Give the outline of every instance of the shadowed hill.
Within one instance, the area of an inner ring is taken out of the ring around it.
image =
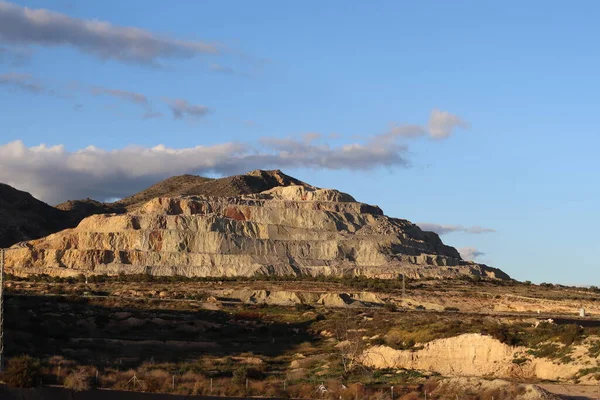
[[[122,199],[114,203],[122,206],[123,207],[134,207],[157,197],[170,196],[177,196],[183,194],[190,189],[213,180],[214,179],[188,174],[168,178],[153,185],[148,188],[128,197]]]
[[[70,200],[56,206],[57,209],[67,212],[69,220],[69,226],[74,227],[83,219],[89,216],[97,214],[116,213],[121,213],[125,212],[125,207],[112,203],[104,203],[88,198],[87,199],[77,200]]]
[[[7,247],[15,243],[38,238],[45,236],[68,227],[69,215],[68,213],[50,206],[34,198],[33,196],[26,192],[18,190],[8,185],[0,183],[0,247]]]
[[[57,208],[77,214],[79,220],[90,215],[106,213],[122,213],[137,208],[150,200],[159,197],[175,197],[185,195],[211,196],[218,197],[227,197],[257,193],[277,187],[295,185],[308,186],[307,184],[285,174],[278,170],[256,170],[245,174],[226,177],[216,179],[187,174],[168,178],[153,185],[133,195],[112,203],[102,203],[91,199],[81,200],[73,200],[57,205]]]

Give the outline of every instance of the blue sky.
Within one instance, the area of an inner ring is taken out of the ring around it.
[[[118,197],[166,176],[186,172],[215,175],[257,168],[277,168],[317,186],[336,188],[350,193],[358,200],[379,205],[389,215],[417,222],[446,225],[442,239],[448,244],[482,253],[475,259],[503,269],[516,279],[574,284],[600,284],[595,229],[599,222],[598,102],[600,59],[598,48],[600,3],[587,0],[570,5],[556,1],[502,2],[458,1],[449,2],[245,1],[52,1],[0,2],[0,179],[51,203],[87,195],[99,198]]]

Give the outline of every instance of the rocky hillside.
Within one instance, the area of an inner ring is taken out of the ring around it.
[[[245,176],[206,181],[187,189],[184,196],[154,198],[122,215],[104,214],[87,217],[77,227],[11,249],[7,254],[7,266],[11,272],[20,275],[44,273],[51,275],[66,276],[81,274],[136,274],[202,276],[303,275],[358,275],[383,278],[397,278],[401,273],[413,278],[475,275],[504,279],[509,277],[500,270],[462,260],[456,249],[443,244],[436,234],[424,231],[408,221],[385,216],[380,208],[355,201],[350,195],[334,190],[315,188],[280,173],[256,171]],[[231,192],[237,195],[218,198],[215,193],[227,196]],[[210,195],[189,197],[189,193]]]
[[[4,184],[0,184],[0,247],[7,247],[15,243],[42,237],[65,228],[68,226],[68,220],[69,216],[64,212],[48,205],[36,199],[28,193],[16,189],[10,186]]]
[[[158,197],[171,197],[183,195],[232,196],[261,192],[278,186],[301,185],[305,184],[277,170],[270,171],[256,170],[246,174],[214,179],[191,175],[184,175],[171,177],[131,196],[112,203],[101,202],[93,199],[71,200],[52,207],[36,199],[28,193],[20,191],[8,185],[0,184],[0,247],[8,247],[19,242],[43,237],[60,230],[77,226],[81,220],[92,215],[109,213],[122,214],[139,207],[148,201]]]

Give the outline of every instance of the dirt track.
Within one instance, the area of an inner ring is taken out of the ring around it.
[[[539,384],[539,386],[548,391],[552,393],[560,395],[566,399],[573,400],[577,400],[600,399],[600,386],[572,385],[550,384]]]

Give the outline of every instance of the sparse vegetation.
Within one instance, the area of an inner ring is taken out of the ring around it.
[[[7,385],[13,387],[28,388],[38,386],[41,382],[41,368],[39,360],[27,355],[21,355],[23,356],[13,357],[8,361],[8,365],[2,376],[2,378]]]
[[[81,391],[90,389],[91,385],[91,376],[87,370],[83,367],[79,367],[67,376],[64,381],[64,386],[70,389],[77,391]]]
[[[600,331],[593,323],[581,326],[569,319],[537,324],[469,313],[471,305],[512,301],[510,295],[527,295],[527,299],[535,299],[543,291],[551,297],[558,290],[566,297],[594,295],[586,290],[572,291],[563,288],[541,289],[532,284],[524,294],[525,285],[504,286],[482,280],[475,291],[469,281],[412,281],[407,285],[408,299],[403,301],[404,308],[398,311],[400,287],[394,279],[385,293],[383,307],[336,309],[313,303],[288,306],[211,301],[212,310],[201,309],[216,287],[270,287],[318,292],[351,293],[356,289],[341,282],[347,281],[356,286],[378,281],[359,278],[323,278],[292,280],[291,276],[282,280],[247,278],[236,280],[160,278],[137,281],[131,276],[107,277],[105,282],[55,280],[42,277],[36,281],[19,279],[11,281],[6,306],[10,351],[27,352],[41,359],[39,376],[45,384],[63,384],[79,391],[95,385],[95,368],[99,370],[98,387],[105,388],[208,395],[213,380],[212,395],[286,397],[291,396],[322,397],[316,390],[322,382],[328,387],[328,395],[346,398],[357,389],[349,383],[365,384],[363,391],[374,397],[382,385],[398,385],[397,399],[416,393],[427,378],[415,370],[372,370],[355,361],[367,346],[384,344],[396,349],[416,351],[429,341],[470,333],[489,335],[506,344],[524,346],[531,351],[512,360],[515,365],[526,365],[529,358],[548,357],[558,363],[573,362],[572,347]],[[588,352],[591,357],[600,353],[599,340],[590,342]],[[44,338],[28,335],[35,331],[47,332]],[[130,381],[135,373],[139,383],[134,387]],[[71,337],[96,339],[71,341]],[[50,353],[61,357],[46,358]]]

